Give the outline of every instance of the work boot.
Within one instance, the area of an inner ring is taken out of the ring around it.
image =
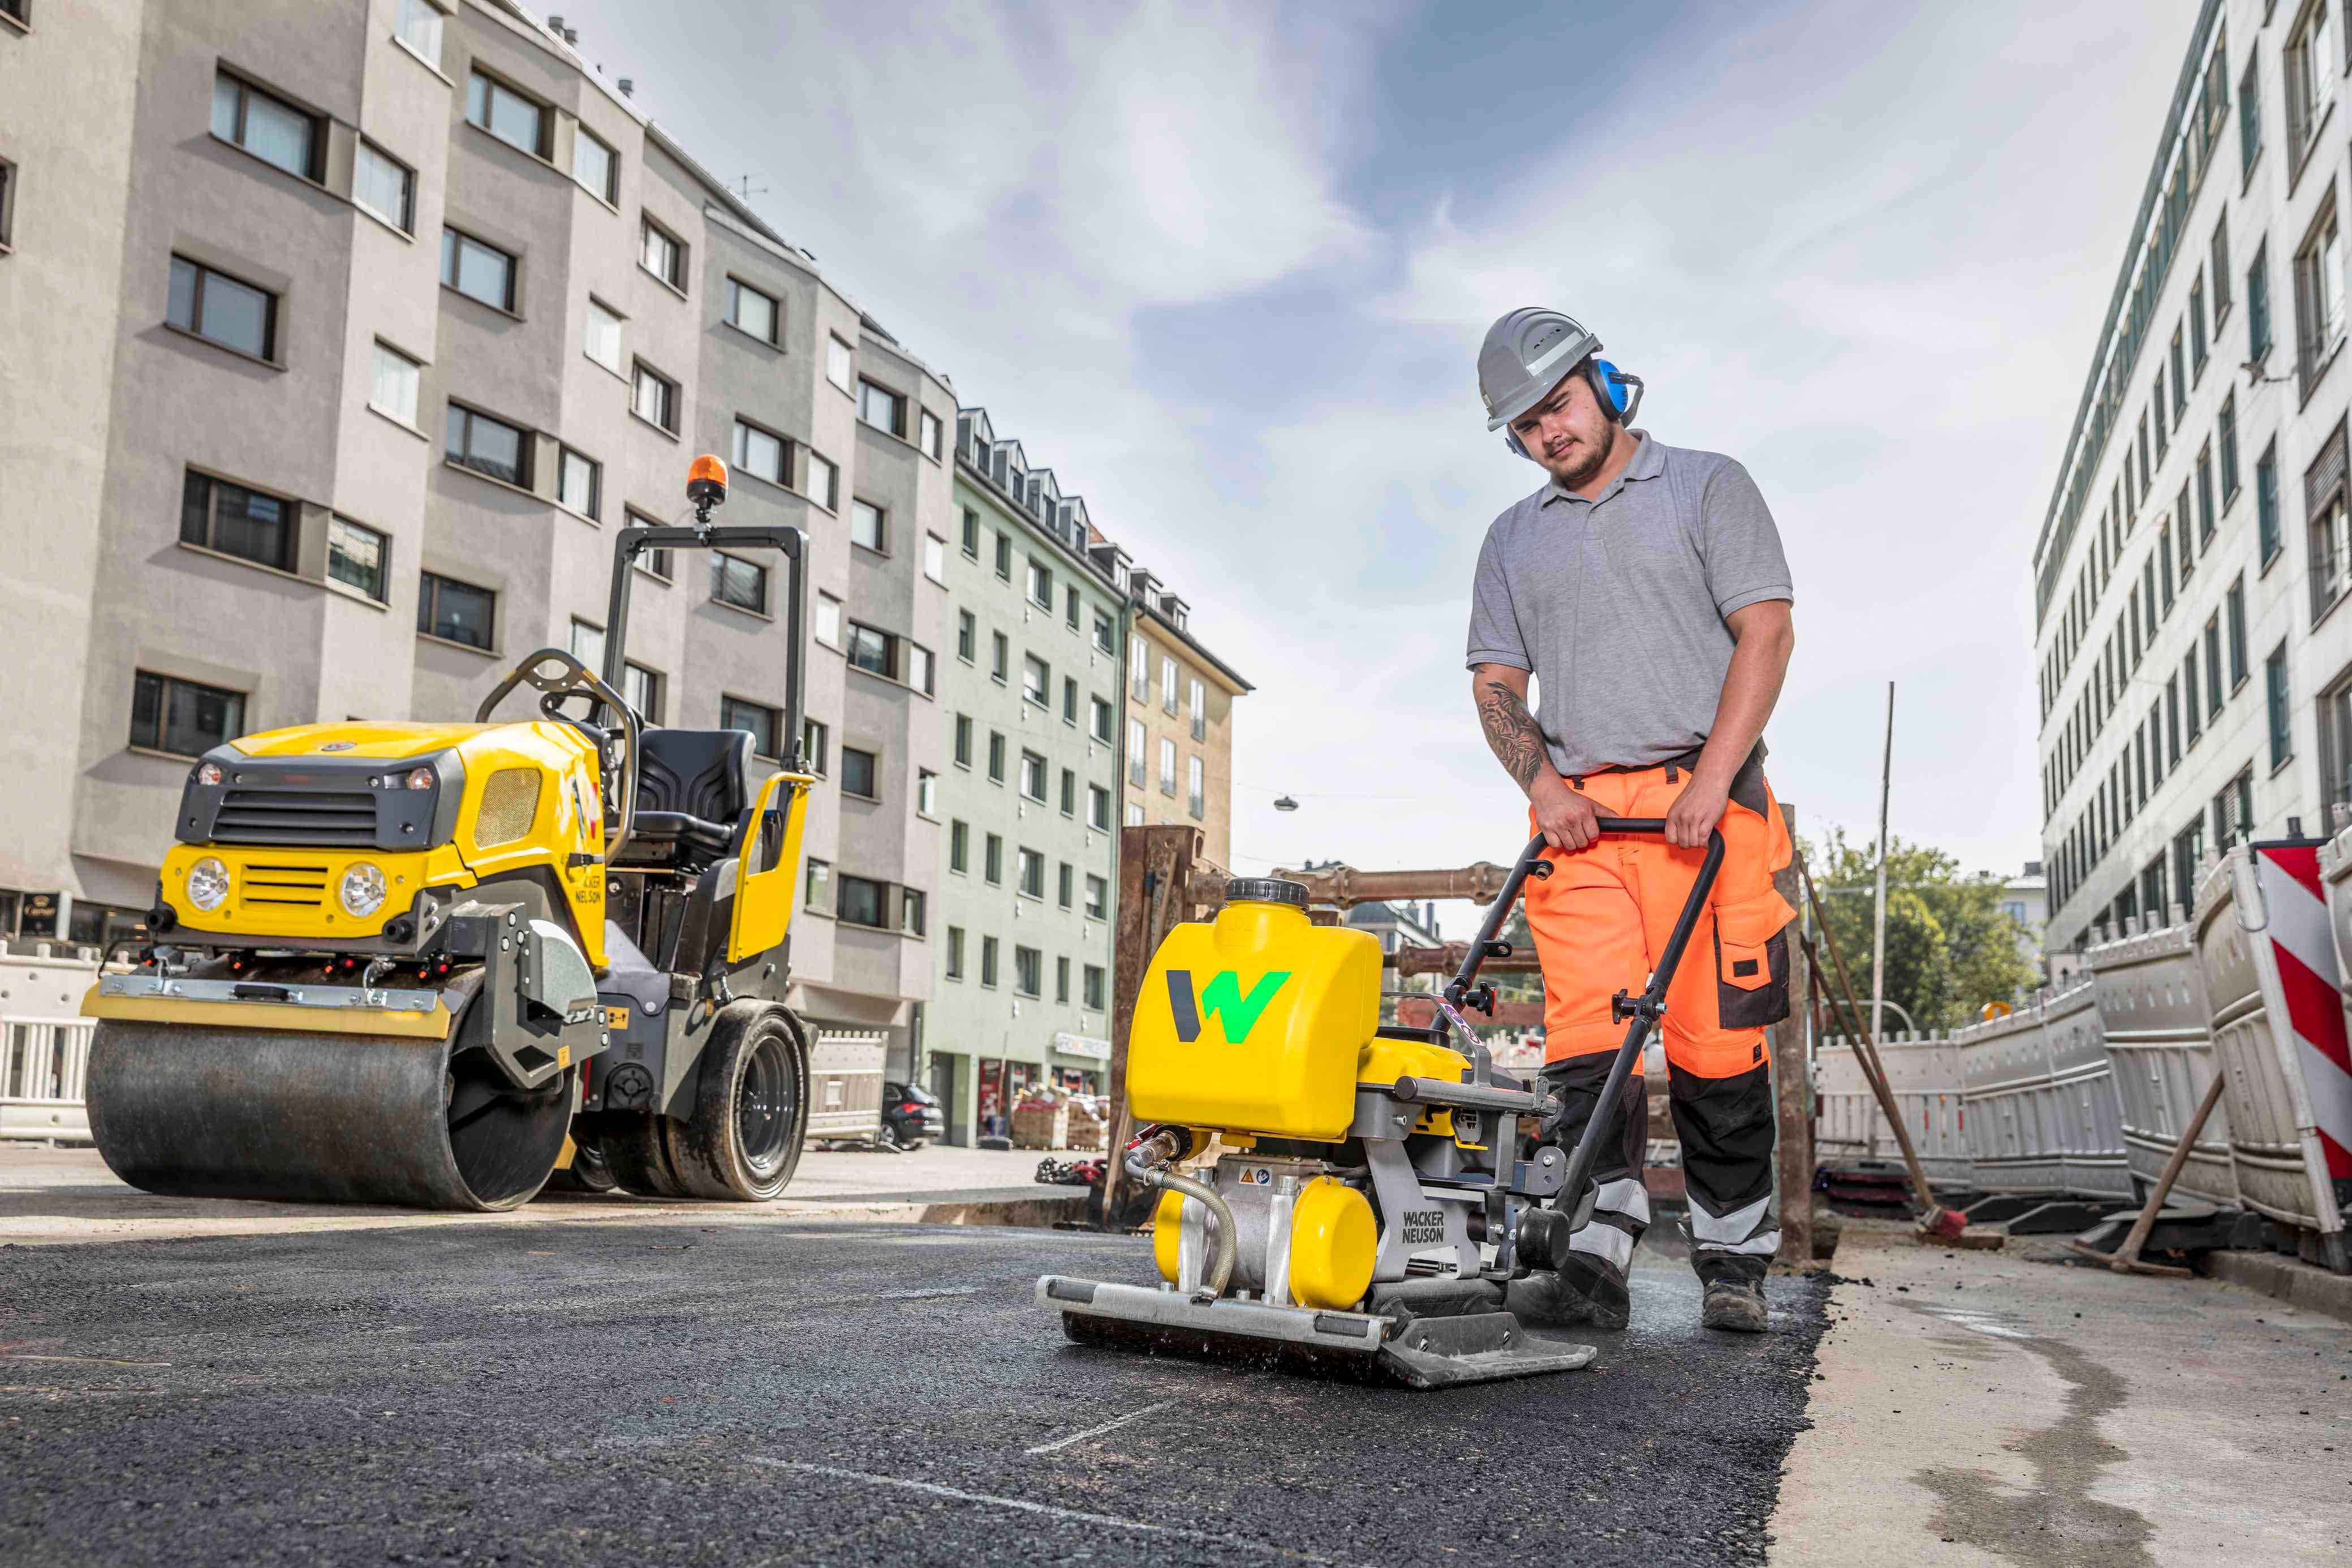
[[[1530,1327],[1561,1327],[1582,1324],[1603,1330],[1618,1330],[1627,1326],[1631,1297],[1626,1276],[1603,1258],[1574,1253],[1559,1271],[1538,1268],[1513,1284],[1507,1301],[1511,1311]]]
[[[1763,1289],[1763,1259],[1738,1256],[1703,1256],[1694,1262],[1703,1284],[1702,1325],[1706,1328],[1748,1333],[1765,1332],[1769,1327],[1769,1311]]]

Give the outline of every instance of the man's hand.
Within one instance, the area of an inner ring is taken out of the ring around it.
[[[1664,817],[1664,837],[1670,845],[1685,847],[1702,847],[1723,816],[1727,804],[1727,788],[1708,784],[1694,772]]]
[[[1570,788],[1559,775],[1547,768],[1529,786],[1529,798],[1538,826],[1551,848],[1579,851],[1598,840],[1597,811],[1590,798]]]

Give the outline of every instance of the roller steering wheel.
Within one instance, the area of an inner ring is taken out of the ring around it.
[[[624,697],[572,655],[561,648],[547,646],[525,657],[484,700],[478,709],[476,721],[487,723],[499,703],[519,685],[527,684],[541,694],[539,706],[543,717],[578,730],[596,745],[600,764],[600,784],[607,802],[617,802],[618,824],[608,827],[605,849],[606,863],[615,860],[633,834],[637,763],[641,732],[641,719]],[[623,748],[619,763],[612,761],[613,731],[562,712],[562,702],[572,697],[586,697],[597,708],[608,708],[621,716]]]

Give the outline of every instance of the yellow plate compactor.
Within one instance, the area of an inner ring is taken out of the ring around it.
[[[1350,1370],[1423,1388],[1574,1370],[1591,1361],[1595,1348],[1528,1332],[1505,1306],[1509,1281],[1565,1258],[1570,1232],[1589,1215],[1602,1118],[1591,1118],[1571,1153],[1542,1137],[1561,1109],[1556,1099],[1494,1067],[1462,1011],[1493,1011],[1493,987],[1475,979],[1483,960],[1510,953],[1497,934],[1528,877],[1550,874],[1540,837],[1525,849],[1426,1029],[1380,1025],[1381,950],[1369,932],[1311,923],[1301,884],[1272,879],[1234,879],[1214,921],[1178,925],[1154,954],[1130,1026],[1127,1090],[1140,1131],[1123,1157],[1129,1177],[1160,1192],[1152,1232],[1158,1286],[1045,1276],[1034,1295],[1079,1342]],[[1664,994],[1720,867],[1723,842],[1717,833],[1656,970],[1638,997],[1618,993],[1614,1011],[1629,1027],[1597,1103],[1613,1103],[1664,1009]],[[1602,834],[1663,833],[1662,819],[1601,819]],[[1203,1169],[1179,1169],[1214,1139],[1219,1152]]]
[[[106,973],[83,1007],[98,1020],[87,1079],[91,1132],[106,1162],[128,1183],[161,1194],[502,1209],[528,1201],[562,1164],[581,1185],[623,1185],[651,1195],[753,1200],[774,1196],[792,1177],[807,1121],[807,1036],[783,1002],[808,773],[799,768],[804,537],[793,527],[716,528],[709,513],[725,498],[725,467],[705,456],[689,474],[694,526],[625,528],[617,534],[602,676],[556,647],[530,653],[489,693],[471,723],[352,722],[281,729],[216,746],[190,771],[149,928],[152,943],[130,973]],[[775,549],[786,563],[784,769],[755,780],[749,732],[654,728],[622,696],[630,584],[643,551]],[[540,694],[536,719],[494,721],[493,710],[523,684]]]

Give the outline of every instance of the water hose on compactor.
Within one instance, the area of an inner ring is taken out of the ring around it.
[[[1128,1174],[1145,1187],[1176,1192],[1202,1204],[1217,1218],[1216,1249],[1206,1278],[1192,1298],[1204,1304],[1222,1297],[1230,1282],[1237,1258],[1237,1221],[1229,1204],[1213,1187],[1175,1172],[1172,1163],[1190,1152],[1191,1138],[1178,1130],[1160,1129],[1138,1139],[1124,1158]]]

